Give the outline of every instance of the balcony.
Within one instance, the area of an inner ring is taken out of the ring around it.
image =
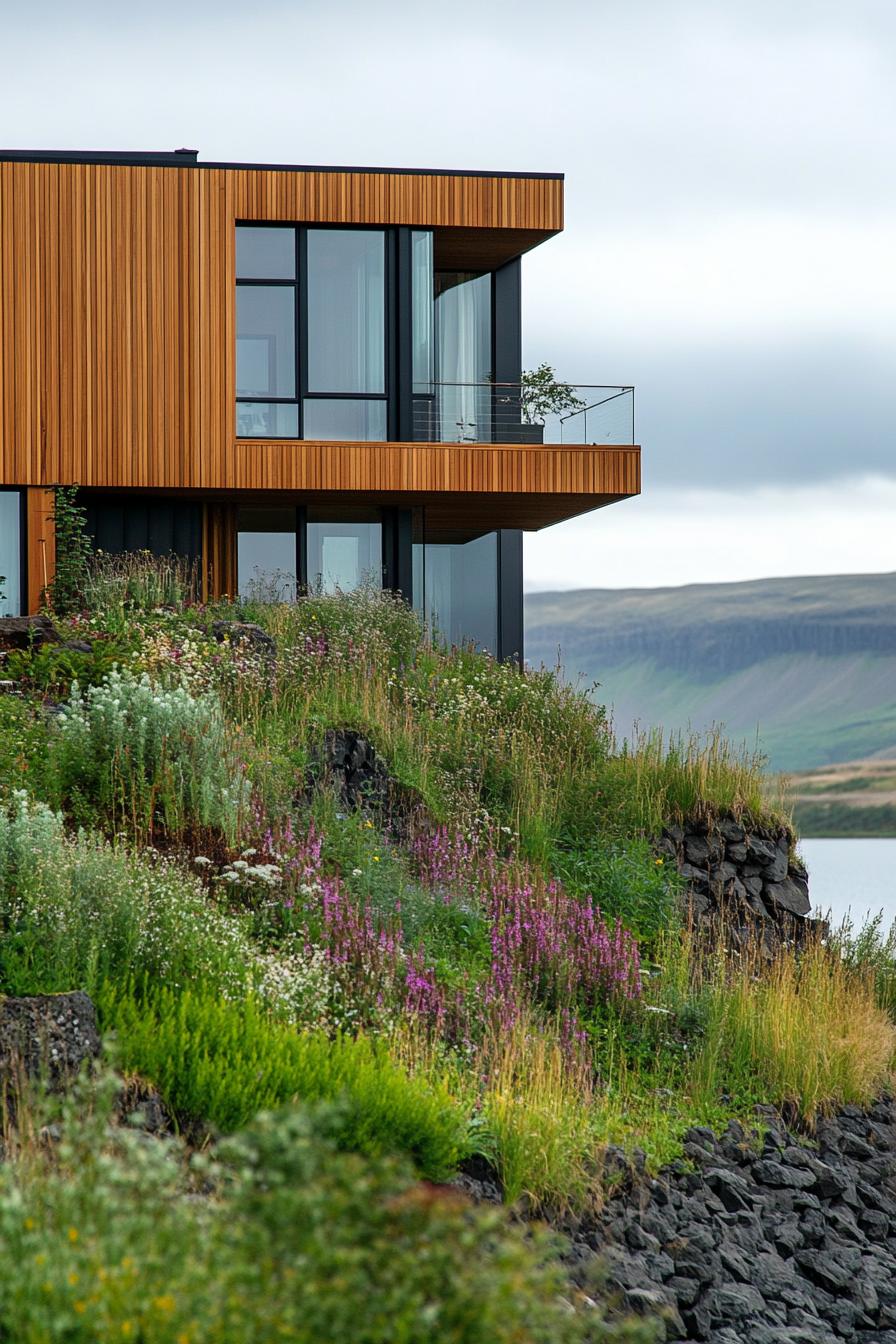
[[[530,383],[482,383],[437,382],[415,389],[413,405],[413,438],[415,442],[537,445],[634,446],[634,388],[630,386],[555,384],[554,407],[539,405],[539,391]]]
[[[634,441],[634,389],[629,386],[569,385],[566,407],[536,416],[529,389],[525,384],[440,382],[416,386],[405,436],[392,441],[348,438],[236,439],[219,478],[209,471],[205,486],[259,492],[292,492],[317,501],[425,507],[430,533],[442,541],[463,541],[497,528],[535,530],[640,493],[640,450]]]

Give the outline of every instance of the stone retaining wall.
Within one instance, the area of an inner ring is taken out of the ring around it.
[[[713,922],[721,916],[736,932],[753,933],[758,929],[793,937],[818,923],[806,919],[811,908],[807,873],[793,854],[793,835],[788,829],[762,829],[728,816],[711,822],[692,820],[666,826],[655,848],[660,856],[674,861],[687,884],[688,904],[698,925]]]

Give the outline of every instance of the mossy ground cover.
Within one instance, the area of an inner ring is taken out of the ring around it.
[[[888,1078],[894,1047],[891,944],[879,936],[765,963],[698,952],[679,918],[678,879],[654,856],[648,838],[675,815],[768,815],[761,765],[716,739],[663,742],[655,735],[620,750],[600,707],[547,671],[521,672],[469,651],[434,648],[402,602],[372,591],[279,604],[196,605],[175,566],[105,562],[91,573],[85,609],[59,622],[67,636],[91,642],[91,653],[40,648],[9,661],[20,694],[0,700],[0,991],[26,993],[86,987],[97,999],[114,1061],[157,1084],[192,1142],[244,1130],[261,1109],[335,1105],[327,1142],[372,1164],[403,1160],[434,1181],[444,1180],[464,1157],[479,1152],[495,1165],[509,1203],[521,1197],[550,1215],[603,1197],[602,1153],[608,1141],[645,1149],[653,1167],[673,1156],[686,1127],[748,1114],[757,1102],[795,1101],[809,1118],[839,1101],[867,1101]],[[346,811],[315,767],[325,732],[335,726],[363,731],[415,807],[398,817],[373,806]],[[254,621],[277,641],[275,658],[257,643],[215,639],[214,621]],[[582,1320],[580,1338],[603,1338],[604,1326]],[[443,1338],[478,1340],[473,1328]]]

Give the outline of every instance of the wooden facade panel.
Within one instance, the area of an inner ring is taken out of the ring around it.
[[[26,491],[26,543],[27,547],[26,566],[28,611],[36,611],[40,607],[43,592],[55,576],[55,530],[53,522],[53,503],[52,492],[44,488],[31,488]]]
[[[294,171],[110,164],[4,162],[0,164],[0,483],[34,486],[59,483],[125,489],[338,491],[411,494],[626,495],[638,490],[637,448],[245,442],[235,438],[235,223],[241,219],[428,225],[487,234],[549,233],[563,226],[561,180],[370,172]]]

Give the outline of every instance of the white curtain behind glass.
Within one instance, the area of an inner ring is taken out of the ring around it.
[[[490,389],[482,387],[491,380],[491,276],[485,275],[444,277],[436,302],[438,373],[440,388],[439,427],[442,441],[487,441],[491,438]]]

